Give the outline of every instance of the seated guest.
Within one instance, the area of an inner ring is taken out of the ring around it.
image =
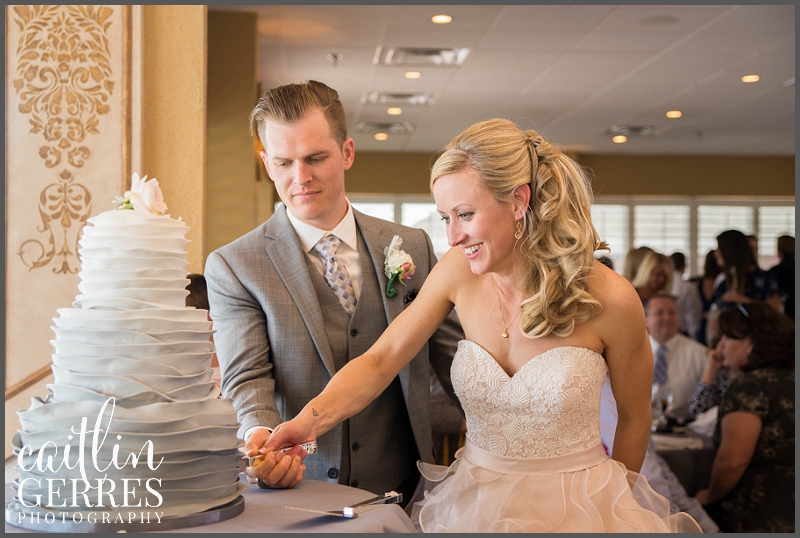
[[[716,251],[717,261],[726,276],[716,287],[712,301],[717,304],[720,310],[753,301],[765,301],[776,310],[780,310],[780,296],[778,292],[778,286],[771,274],[759,268],[757,260],[745,235],[737,230],[726,230],[717,236],[718,247]]]
[[[663,291],[667,292],[671,291],[673,270],[671,258],[663,254],[655,252],[646,253],[631,283],[636,290],[643,304],[651,297],[658,293]]]
[[[701,302],[702,308],[702,315],[700,325],[694,337],[699,343],[713,347],[711,343],[707,341],[707,328],[710,309],[718,278],[722,271],[716,260],[715,250],[709,250],[706,256],[702,276],[697,279],[697,288]]]
[[[792,320],[762,302],[751,302],[722,312],[718,320],[721,333],[720,350],[732,380],[720,403],[714,442],[718,448],[708,489],[699,491],[695,496],[724,532],[795,532],[795,378],[794,374],[795,332]]]
[[[769,271],[778,285],[783,312],[794,320],[795,296],[795,238],[788,235],[783,235],[777,238],[777,252],[780,262],[774,266]]]
[[[706,361],[707,349],[693,340],[678,332],[678,312],[675,298],[662,292],[648,299],[645,308],[646,323],[654,358],[654,370],[653,383],[659,385],[658,392],[665,395],[671,393],[672,399],[665,411],[665,416],[682,423],[691,419],[688,407],[689,399],[701,377]]]
[[[648,442],[647,449],[640,473],[645,476],[651,487],[657,492],[669,500],[671,513],[683,511],[691,515],[701,527],[704,532],[717,532],[719,527],[708,515],[698,501],[693,497],[689,497],[685,489],[665,460],[658,455],[652,440]],[[607,374],[601,391],[600,422],[601,440],[608,454],[613,457],[612,450],[618,418],[618,411],[611,387],[610,378]]]
[[[652,248],[645,246],[641,246],[636,248],[629,250],[624,260],[622,276],[630,282],[633,280],[637,273],[638,269],[644,258],[649,253],[654,252]]]
[[[730,384],[730,379],[728,371],[728,367],[724,366],[724,360],[721,347],[718,343],[716,348],[708,352],[706,364],[700,380],[697,385],[694,392],[689,401],[689,410],[690,414],[693,419],[714,407],[719,405],[725,392]]]
[[[699,293],[695,285],[690,282],[683,279],[683,275],[686,267],[684,254],[680,252],[674,252],[670,257],[672,260],[674,269],[672,283],[671,293],[676,299],[679,313],[680,331],[691,338],[696,338],[696,334],[699,328],[703,310]]]

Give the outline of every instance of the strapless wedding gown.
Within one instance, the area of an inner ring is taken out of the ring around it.
[[[650,488],[643,476],[626,470],[624,465],[608,457],[601,442],[599,412],[601,391],[607,370],[603,356],[586,348],[564,346],[552,349],[533,358],[512,376],[508,375],[488,352],[472,341],[461,340],[451,368],[452,383],[466,415],[467,425],[466,443],[450,468],[419,463],[425,485],[424,499],[413,507],[412,518],[425,532],[703,532],[696,522],[684,512],[670,516],[669,502]]]

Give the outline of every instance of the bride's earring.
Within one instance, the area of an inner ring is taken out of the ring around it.
[[[522,221],[517,219],[516,224],[516,232],[514,235],[516,239],[520,239],[521,238],[523,234],[522,227]]]

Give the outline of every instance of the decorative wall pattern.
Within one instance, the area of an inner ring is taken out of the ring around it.
[[[92,155],[90,135],[100,135],[98,117],[111,111],[108,102],[115,88],[108,32],[114,12],[109,6],[14,6],[12,20],[20,30],[15,49],[11,52],[16,61],[13,86],[20,100],[17,111],[29,117],[30,132],[41,136],[44,142],[38,149],[38,155],[48,169],[54,169],[56,180],[43,189],[39,196],[39,213],[41,224],[37,231],[47,235],[43,240],[32,238],[22,242],[16,253],[29,270],[53,264],[53,273],[74,273],[78,271],[77,242],[82,228],[91,214],[91,193],[85,185],[77,181],[75,175]]]

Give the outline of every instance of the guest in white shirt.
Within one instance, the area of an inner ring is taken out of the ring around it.
[[[672,400],[667,407],[665,416],[673,418],[680,422],[688,421],[691,417],[689,411],[688,404],[705,366],[707,354],[707,348],[679,332],[678,310],[676,300],[673,296],[663,293],[659,293],[650,298],[645,305],[646,324],[655,361],[653,383],[659,385],[659,393],[672,394]]]
[[[692,338],[697,339],[697,335],[703,314],[703,308],[699,293],[697,286],[683,279],[683,275],[685,271],[685,255],[680,252],[676,252],[671,255],[674,267],[671,294],[676,298],[679,314],[679,320],[680,332]]]

